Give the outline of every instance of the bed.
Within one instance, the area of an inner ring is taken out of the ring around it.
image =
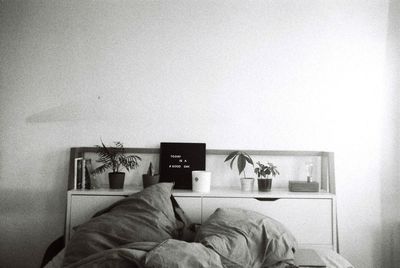
[[[296,238],[284,225],[274,219],[256,212],[235,207],[217,209],[200,225],[193,225],[173,196],[171,183],[159,183],[127,197],[96,213],[93,218],[77,227],[66,247],[49,262],[46,267],[193,267],[296,267],[296,252],[303,250],[298,247]],[[350,263],[333,250],[320,248],[314,251],[327,267],[353,267]]]

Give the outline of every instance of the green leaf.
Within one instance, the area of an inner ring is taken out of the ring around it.
[[[121,166],[126,168],[128,171],[137,167],[138,165],[138,161],[142,159],[137,156],[131,155],[133,156],[125,156],[125,150],[121,142],[114,142],[114,147],[107,147],[101,139],[101,145],[96,145],[97,153],[99,157],[95,162],[103,163],[103,165],[95,169],[92,173],[100,173],[104,172],[108,169],[112,169],[114,172],[120,170]]]
[[[239,156],[237,160],[237,168],[238,166],[239,176],[245,168],[246,164],[246,160],[244,156],[242,154],[240,155]]]
[[[233,165],[235,158],[236,160],[237,155],[235,155],[230,163],[230,168],[233,169]]]
[[[104,141],[101,141],[102,145],[102,153],[106,155],[112,155],[112,154],[109,150],[105,145],[103,142]]]
[[[234,151],[230,153],[227,157],[224,162],[226,162],[235,157],[238,155],[239,151]]]
[[[93,170],[93,172],[91,173],[96,174],[100,174],[105,172],[105,171],[111,167],[110,163],[108,163],[103,165],[102,165]]]
[[[244,157],[248,163],[254,166],[253,162],[251,158],[248,154],[243,154]]]

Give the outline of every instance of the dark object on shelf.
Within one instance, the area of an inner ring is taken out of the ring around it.
[[[85,172],[84,189],[90,189],[92,188],[93,174],[92,175],[93,171],[91,160],[92,159],[85,159]]]
[[[158,174],[154,174],[152,163],[153,162],[150,162],[149,167],[147,173],[142,175],[143,183],[143,187],[146,188],[150,186],[158,183],[159,181],[159,176]]]
[[[109,173],[109,185],[110,189],[123,189],[124,185],[125,173],[123,172],[113,172]]]
[[[258,190],[263,192],[267,192],[271,191],[272,181],[272,179],[268,178],[264,178],[260,179],[259,177],[258,182]]]
[[[143,187],[146,188],[152,185],[159,183],[159,179],[160,177],[159,175],[155,175],[151,176],[146,174],[143,174]]]
[[[174,189],[192,189],[192,179],[191,172],[194,170],[205,170],[206,156],[205,158],[206,150],[206,143],[168,143],[162,142],[160,145],[160,182],[175,182]]]
[[[84,159],[81,157],[79,157],[74,159],[74,189],[82,189],[83,173],[82,174]]]
[[[319,192],[319,183],[317,182],[298,181],[297,181],[289,181],[289,191],[294,192]]]

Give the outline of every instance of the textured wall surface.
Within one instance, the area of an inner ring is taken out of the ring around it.
[[[398,221],[398,215],[393,213],[397,199],[393,186],[398,188],[397,155],[398,141],[397,128],[398,72],[398,53],[399,5],[385,1],[296,1],[188,1],[172,0],[165,1],[0,1],[0,259],[0,267],[37,267],[48,244],[63,233],[66,198],[66,184],[69,148],[73,146],[91,146],[99,143],[100,136],[105,141],[121,140],[129,147],[157,147],[160,141],[179,141],[206,142],[208,148],[238,148],[284,150],[328,150],[336,153],[337,196],[341,253],[357,267],[391,267],[395,249],[388,241]],[[386,73],[390,58],[391,76]]]

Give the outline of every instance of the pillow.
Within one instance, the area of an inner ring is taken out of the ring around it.
[[[200,228],[196,235],[195,240],[214,250],[219,254],[224,265],[228,267],[273,267],[284,266],[294,264],[294,253],[297,243],[294,237],[282,224],[275,220],[259,213],[247,210],[235,208],[218,208]]]
[[[148,241],[155,242],[161,242],[167,239],[178,237],[178,229],[182,227],[180,223],[175,219],[174,211],[170,199],[173,183],[159,183],[145,189],[115,203],[108,208],[102,211],[89,221],[79,226],[67,245],[64,265],[72,264],[77,261],[97,252],[117,247],[128,243]]]

